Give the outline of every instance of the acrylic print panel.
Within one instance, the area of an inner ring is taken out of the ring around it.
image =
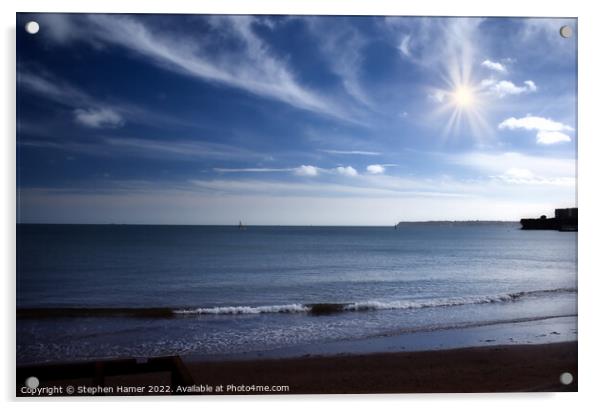
[[[576,37],[577,19],[511,18],[65,14],[17,14],[17,254],[16,365],[18,395],[243,394],[577,391]]]

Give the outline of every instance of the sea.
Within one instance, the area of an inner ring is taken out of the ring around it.
[[[17,364],[78,361],[98,359],[176,355],[214,360],[381,351],[424,350],[492,344],[545,343],[577,339],[577,232],[523,231],[518,223],[440,223],[407,223],[394,227],[262,226],[71,225],[17,224],[17,295],[16,344]]]

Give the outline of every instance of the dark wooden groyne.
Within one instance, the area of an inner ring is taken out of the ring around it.
[[[146,391],[142,394],[181,394],[182,387],[195,385],[193,378],[179,356],[165,356],[159,357],[139,359],[131,358],[68,363],[18,366],[16,370],[17,390],[17,396],[31,396],[21,392],[19,387],[25,385],[27,379],[33,376],[40,380],[41,385],[56,386],[79,384],[72,381],[81,380],[81,385],[104,386],[108,385],[107,378],[118,376],[129,376],[143,380],[148,375],[160,373],[169,374],[169,384],[170,388],[160,392]],[[71,395],[75,394],[64,391],[63,395]],[[122,395],[117,392],[110,395]],[[96,393],[97,396],[103,393]]]

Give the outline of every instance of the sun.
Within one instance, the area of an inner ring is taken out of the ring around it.
[[[462,109],[466,109],[471,107],[475,101],[474,91],[468,86],[460,85],[453,91],[452,96],[453,103],[458,107]]]
[[[431,88],[430,94],[434,102],[437,104],[433,113],[436,116],[448,116],[447,121],[445,123],[442,135],[446,137],[453,134],[468,136],[478,141],[484,141],[493,134],[486,115],[491,101],[483,84],[461,76],[450,77],[446,88]]]

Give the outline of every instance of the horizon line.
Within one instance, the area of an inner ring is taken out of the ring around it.
[[[393,227],[399,224],[426,223],[520,223],[520,220],[499,220],[487,219],[477,220],[430,220],[408,221],[401,221],[388,225],[373,225],[367,224],[353,225],[337,224],[335,225],[321,224],[241,224],[246,227],[256,226],[257,227]],[[116,225],[121,226],[217,226],[236,227],[240,226],[238,223],[226,224],[203,224],[171,223],[115,223],[111,222],[107,223],[89,223],[67,222],[17,222],[16,225],[93,225],[112,226]]]

